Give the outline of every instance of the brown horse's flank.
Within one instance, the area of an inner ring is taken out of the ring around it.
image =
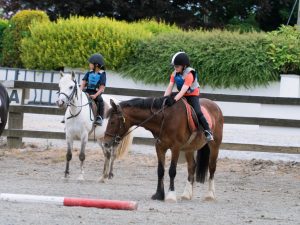
[[[156,193],[151,198],[161,200],[165,198],[163,177],[164,179],[165,155],[169,148],[172,154],[171,158],[171,162],[169,170],[170,182],[169,191],[175,191],[174,180],[176,173],[176,168],[180,151],[185,152],[188,170],[188,181],[193,184],[196,171],[196,180],[200,182],[204,183],[208,168],[210,173],[209,179],[213,179],[216,168],[216,164],[220,145],[222,141],[223,125],[223,116],[219,107],[213,102],[207,99],[201,99],[201,105],[205,107],[211,116],[214,123],[213,130],[214,140],[208,144],[205,141],[205,137],[203,133],[199,133],[195,139],[189,145],[185,145],[189,139],[191,134],[188,126],[184,103],[181,100],[171,107],[167,107],[163,112],[155,116],[149,121],[141,126],[150,131],[156,139],[159,136],[160,141],[155,144],[158,161],[158,166],[157,170],[158,180]],[[127,132],[129,128],[142,122],[154,114],[152,113],[161,109],[164,98],[150,98],[146,99],[138,98],[123,102],[118,105],[112,104],[113,107],[109,113],[110,117],[106,131],[110,133],[118,134],[121,138]],[[105,135],[104,140],[105,144],[111,142],[112,137]],[[125,118],[125,122],[122,127],[120,124],[120,114]],[[197,151],[196,164],[194,157],[194,151]],[[164,119],[163,128],[161,125]]]

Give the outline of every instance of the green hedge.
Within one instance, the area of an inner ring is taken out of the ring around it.
[[[269,47],[267,52],[274,65],[274,67],[279,73],[290,74],[300,74],[300,32],[299,27],[283,26],[279,30],[268,33],[268,38],[270,42]]]
[[[115,69],[126,63],[131,54],[135,51],[137,43],[142,40],[146,40],[157,33],[166,32],[177,28],[161,23],[156,23],[153,21],[144,21],[139,24],[129,24],[125,22],[119,22],[111,19],[92,17],[94,18],[73,17],[69,19],[61,19],[54,23],[40,23],[31,25],[31,35],[22,41],[22,60],[27,68],[46,69],[54,69],[64,67],[87,68],[87,58],[92,54],[99,51],[105,58],[106,64],[109,69]]]
[[[187,52],[190,57],[192,66],[199,71],[199,80],[202,85],[210,85],[214,87],[228,87],[233,86],[238,87],[243,86],[247,87],[266,84],[270,81],[277,80],[278,76],[266,52],[268,47],[268,42],[265,34],[255,33],[240,34],[236,32],[229,32],[216,30],[211,32],[200,31],[167,33],[159,35],[140,44],[128,64],[124,65],[120,69],[125,75],[130,76],[137,80],[142,80],[147,83],[167,83],[169,80],[169,75],[174,70],[170,66],[171,57],[175,53],[180,50]]]
[[[156,35],[163,33],[173,32],[176,31],[181,31],[179,30],[181,29],[174,25],[170,25],[162,21],[163,22],[158,22],[154,20],[141,20],[141,21],[130,23],[131,28],[132,27],[136,27],[139,29],[141,28],[147,31],[148,31],[155,36]]]
[[[29,25],[34,21],[50,21],[46,13],[42,11],[34,10],[23,10],[14,15],[9,22],[9,27],[4,31],[3,44],[3,63],[5,66],[16,67],[22,67],[22,63],[20,57],[20,47],[22,38],[27,36],[29,32]]]
[[[4,31],[8,26],[8,21],[3,19],[0,19],[0,65],[2,65],[2,53],[3,43],[2,45],[3,39],[3,35]]]
[[[173,69],[170,65],[171,56],[178,51],[183,50],[189,54],[192,64],[199,72],[199,80],[202,85],[209,85],[213,87],[249,87],[259,85],[266,85],[271,81],[279,80],[280,72],[291,73],[300,72],[300,32],[294,28],[288,27],[283,27],[278,31],[270,33],[258,33],[254,32],[246,33],[216,30],[210,31],[183,31],[176,27],[163,23],[158,23],[152,20],[146,20],[133,23],[120,22],[106,18],[94,18],[73,17],[69,19],[61,19],[54,23],[48,21],[31,23],[30,32],[22,39],[21,54],[22,61],[27,68],[36,69],[55,69],[63,67],[87,68],[87,59],[92,53],[99,52],[104,55],[106,63],[108,69],[116,70],[137,80],[141,80],[147,83],[165,83],[169,82],[169,76]]]

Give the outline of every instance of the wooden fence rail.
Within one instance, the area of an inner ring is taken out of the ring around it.
[[[33,82],[23,81],[1,81],[8,89],[14,90],[15,89],[22,90],[20,104],[10,106],[9,115],[8,128],[4,131],[3,135],[7,137],[9,148],[21,147],[23,137],[36,137],[50,139],[64,139],[65,137],[63,132],[36,131],[28,130],[23,130],[23,121],[24,113],[59,115],[64,115],[64,110],[51,106],[44,106],[28,105],[24,104],[24,99],[29,96],[27,95],[29,89],[53,90],[58,90],[58,84],[52,83]],[[254,96],[232,95],[202,93],[202,97],[208,98],[215,101],[226,102],[253,103],[283,105],[293,105],[300,106],[300,98],[294,98],[270,97]],[[229,116],[225,116],[224,120],[226,124],[243,124],[268,126],[287,127],[300,128],[300,120],[281,119],[271,118],[245,117]],[[294,153],[300,153],[300,147],[284,146],[269,146],[252,144],[230,143],[223,143],[222,146],[223,149],[263,151]],[[121,88],[108,88],[106,90],[106,94],[141,97],[158,97],[163,95],[163,91],[144,90]],[[141,144],[153,144],[153,139],[147,138],[135,137],[133,142]]]
[[[201,93],[201,97],[210,99],[214,101],[230,102],[249,103],[271,104],[282,105],[296,105],[300,106],[300,98],[275,97],[257,96],[233,95],[218,94],[206,93]],[[161,97],[164,93],[163,91],[147,90],[134,89],[124,88],[108,87],[105,89],[105,93],[108,94],[128,96],[145,97]],[[3,81],[2,83],[7,87],[13,88],[26,89],[56,90],[58,90],[58,84],[54,83],[31,82],[27,81]]]

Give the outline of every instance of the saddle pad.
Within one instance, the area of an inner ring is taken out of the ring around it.
[[[195,113],[193,109],[186,100],[187,99],[183,99],[183,103],[184,102],[187,114],[188,121],[189,127],[191,132],[193,132],[197,130],[197,122],[194,120],[198,117],[192,115],[195,114]],[[208,112],[206,108],[203,106],[201,106],[201,110],[208,123],[210,128],[212,129],[212,121],[211,117]]]

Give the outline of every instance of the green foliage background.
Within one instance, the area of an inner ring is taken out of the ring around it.
[[[0,64],[1,66],[2,59],[2,55],[3,43],[2,45],[3,39],[3,35],[4,31],[8,26],[8,21],[3,19],[0,19]]]
[[[184,31],[175,26],[152,20],[144,20],[132,23],[117,21],[113,19],[93,17],[86,18],[82,17],[72,17],[68,19],[60,19],[52,23],[42,11],[21,11],[12,18],[9,22],[0,20],[0,50],[1,48],[1,37],[3,33],[3,62],[8,66],[21,67],[23,64],[26,68],[48,70],[66,67],[87,69],[87,60],[90,55],[97,52],[101,53],[105,58],[107,68],[119,72],[136,80],[141,80],[147,83],[165,83],[169,82],[169,76],[173,69],[170,65],[171,57],[178,51],[186,51],[190,57],[192,66],[199,71],[199,80],[202,85],[209,85],[213,87],[250,87],[260,85],[266,85],[271,81],[279,80],[279,73],[300,73],[300,33],[299,28],[283,26],[278,30],[268,33],[254,31],[251,27],[256,27],[253,18],[249,18],[250,30],[246,26],[243,30],[232,27],[227,30],[213,30],[209,31],[199,30]]]
[[[29,25],[34,21],[49,21],[47,14],[42,11],[34,10],[24,10],[19,12],[9,21],[9,25],[7,29],[5,29],[3,36],[2,63],[4,66],[15,67],[22,67],[23,65],[21,61],[20,54],[21,39],[25,37],[29,34]]]
[[[25,67],[37,69],[55,69],[61,67],[80,67],[85,68],[87,65],[87,59],[92,53],[99,52],[105,57],[107,67],[114,70],[127,63],[127,61],[136,49],[137,43],[142,40],[146,40],[159,33],[166,32],[174,28],[163,23],[157,23],[153,21],[143,21],[140,23],[129,24],[126,22],[119,22],[111,19],[92,17],[94,18],[72,17],[66,20],[61,19],[54,23],[47,22],[34,24],[30,27],[31,35],[22,40],[22,53],[21,57]]]
[[[162,34],[150,39],[146,40],[139,44],[137,49],[127,65],[123,65],[120,71],[137,80],[142,80],[148,83],[166,83],[170,74],[173,70],[170,66],[170,62],[173,54],[178,51],[182,50],[188,53],[190,57],[192,66],[199,71],[200,84],[204,85],[208,84],[214,87],[226,87],[233,86],[238,87],[243,86],[248,87],[258,85],[264,85],[271,81],[277,80],[278,76],[266,52],[268,47],[268,41],[265,34],[255,33],[240,34],[237,32],[232,32],[216,30],[209,32],[205,31],[177,32]]]
[[[300,74],[300,29],[296,27],[286,26],[282,26],[278,30],[268,33],[268,39],[270,43],[267,53],[273,64],[275,69],[279,71],[279,73],[290,74]]]

